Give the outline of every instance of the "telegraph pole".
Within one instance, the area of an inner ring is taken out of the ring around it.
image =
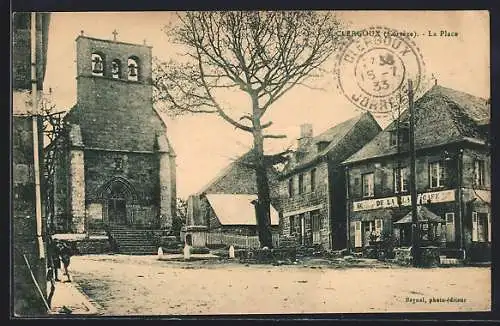
[[[408,88],[409,110],[410,119],[409,124],[409,138],[410,160],[410,190],[411,202],[412,224],[412,250],[413,264],[415,267],[419,266],[420,260],[420,236],[419,223],[417,213],[417,200],[416,177],[416,163],[415,140],[415,115],[414,102],[413,85],[412,80],[408,80]]]
[[[37,14],[33,11],[31,14],[31,59],[31,79],[32,91],[31,91],[33,115],[32,116],[33,140],[33,154],[35,186],[35,207],[36,229],[36,235],[39,252],[39,258],[44,260],[45,256],[44,247],[42,236],[42,214],[40,182],[40,169],[39,146],[39,137],[38,119],[39,115],[38,108],[38,96],[37,89],[38,85],[37,74],[37,63],[36,59],[37,55],[37,35],[36,22]]]

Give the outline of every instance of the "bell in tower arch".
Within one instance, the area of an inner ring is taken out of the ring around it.
[[[138,67],[136,59],[130,58],[128,60],[128,79],[131,80],[137,81],[138,79]]]
[[[119,60],[117,59],[116,59],[112,61],[112,65],[111,69],[112,77],[116,79],[119,78],[120,78],[120,65],[121,65]]]
[[[93,55],[92,53],[92,72],[94,75],[98,75],[102,76],[103,74],[103,61],[102,57],[98,54],[94,53]]]

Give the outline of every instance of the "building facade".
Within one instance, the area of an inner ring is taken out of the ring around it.
[[[46,284],[46,240],[41,243],[37,241],[36,203],[35,188],[35,167],[39,170],[41,176],[43,169],[42,151],[43,141],[42,120],[37,114],[37,108],[33,108],[31,65],[31,13],[14,13],[12,23],[12,92],[12,178],[11,183],[12,187],[11,236],[11,273],[12,283],[13,311],[14,315],[20,317],[45,314],[47,310],[31,275],[33,273],[35,281],[40,285],[43,296],[47,297]],[[50,21],[50,14],[36,13],[36,79],[38,94],[42,91],[45,72],[48,41],[48,32]],[[45,215],[41,211],[42,217],[42,237],[45,232]],[[34,154],[38,150],[39,164],[35,166]],[[35,133],[38,138],[38,149],[34,144]],[[34,128],[33,119],[37,121],[37,129]]]
[[[279,203],[281,214],[280,220],[281,236],[293,239],[298,245],[307,246],[319,245],[326,249],[341,249],[346,247],[346,229],[345,188],[344,171],[339,164],[369,141],[380,131],[380,127],[369,112],[344,122],[329,129],[320,135],[313,137],[312,126],[307,124],[301,126],[301,136],[298,142],[298,147],[280,176],[279,181]]]
[[[416,188],[419,211],[428,212],[418,216],[422,245],[441,246],[443,255],[456,255],[452,258],[488,259],[491,243],[491,213],[490,194],[491,184],[489,138],[489,105],[486,100],[441,86],[435,85],[415,103]],[[409,174],[410,165],[408,115],[405,110],[399,120],[392,123],[359,151],[344,162],[348,181],[346,190],[350,225],[348,235],[350,247],[357,251],[382,237],[392,235],[399,246],[411,246],[411,220],[408,215],[411,209]]]
[[[81,35],[76,39],[77,53],[77,103],[66,115],[64,121],[65,132],[52,146],[58,146],[54,175],[54,220],[59,230],[81,233],[115,224],[167,229],[171,227],[176,208],[176,174],[175,153],[167,137],[165,123],[153,107],[152,65],[151,46],[98,39]]]

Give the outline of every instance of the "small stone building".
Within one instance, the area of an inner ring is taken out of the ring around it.
[[[122,225],[169,229],[176,210],[176,174],[175,153],[167,137],[165,123],[153,107],[152,65],[152,48],[148,46],[94,38],[81,35],[76,38],[77,54],[77,103],[65,117],[65,133],[50,146],[58,146],[54,175],[54,220],[60,231],[84,233],[92,229],[101,229],[108,225]]]
[[[252,163],[252,150],[230,164],[197,193],[190,196],[188,200],[188,212],[186,224],[186,235],[191,238],[194,246],[204,246],[213,239],[223,243],[232,236],[234,240],[238,235],[242,240],[246,237],[257,237],[257,223],[254,202],[257,198],[256,172],[247,164]],[[279,217],[277,208],[277,173],[273,168],[269,168],[268,173],[271,197],[271,232],[276,243],[279,231]]]
[[[340,163],[358,150],[373,138],[380,131],[380,127],[371,114],[367,112],[339,124],[314,137],[311,125],[305,124],[301,126],[301,133],[297,149],[279,177],[279,199],[281,210],[281,236],[296,242],[300,246],[310,247],[318,245],[325,249],[341,249],[346,248],[346,231],[345,182],[345,172]]]

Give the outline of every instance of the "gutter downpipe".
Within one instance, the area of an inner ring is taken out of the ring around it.
[[[350,204],[351,206],[350,199],[350,182],[349,167],[345,165],[345,174],[346,196],[346,201],[345,199],[346,207],[345,206],[346,214],[346,243],[347,251],[349,252],[351,251],[350,234]]]
[[[462,189],[463,177],[463,149],[459,149],[458,162],[458,174],[459,172],[458,179],[458,195],[459,209],[458,214],[459,212],[460,232],[460,249],[462,252],[464,261],[466,258],[466,254],[464,246],[464,238],[463,215],[463,193]]]

